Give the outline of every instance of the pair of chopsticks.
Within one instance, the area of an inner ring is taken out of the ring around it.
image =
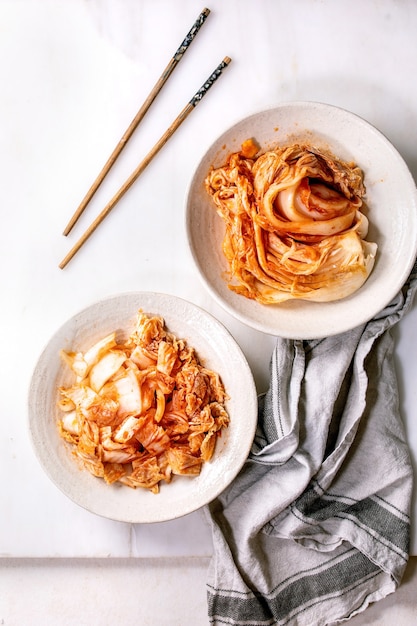
[[[160,150],[172,136],[178,128],[200,101],[231,61],[230,57],[225,57],[187,104],[154,146],[88,228],[59,265],[62,270],[69,262],[133,184]],[[201,28],[210,12],[206,7],[201,13],[170,61],[126,131],[118,143],[99,174],[65,228],[63,234],[68,235],[101,184],[135,130],[144,117],[146,113]]]

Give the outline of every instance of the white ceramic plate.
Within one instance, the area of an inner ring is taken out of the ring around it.
[[[405,282],[411,270],[417,251],[417,195],[415,183],[403,159],[392,145],[379,131],[358,116],[337,107],[311,102],[285,103],[243,119],[222,134],[212,145],[200,161],[189,187],[186,205],[187,231],[191,252],[203,281],[214,298],[231,314],[244,323],[258,330],[283,337],[304,339],[319,338],[343,332],[369,320],[389,303]],[[221,247],[224,231],[223,223],[204,187],[204,180],[211,166],[217,167],[223,164],[229,154],[240,149],[242,141],[251,137],[256,139],[264,151],[278,145],[302,141],[327,149],[342,159],[355,161],[364,172],[369,210],[370,227],[367,239],[378,244],[377,258],[373,271],[364,285],[352,296],[333,303],[318,303],[303,301],[291,301],[276,305],[263,305],[230,291],[223,276],[227,266]]]
[[[29,395],[29,428],[35,450],[42,467],[57,487],[77,504],[92,512],[110,519],[134,523],[157,522],[176,518],[198,509],[219,495],[239,472],[249,453],[255,431],[257,418],[257,396],[252,374],[242,351],[226,329],[213,317],[198,307],[184,300],[164,294],[140,292],[118,295],[92,305],[70,319],[53,336],[40,357],[32,377]],[[69,445],[59,436],[57,428],[57,387],[70,382],[72,374],[62,365],[59,353],[60,349],[84,350],[98,339],[115,330],[125,335],[131,331],[139,308],[148,314],[162,315],[168,329],[179,338],[183,338],[193,347],[204,364],[219,373],[230,398],[227,402],[231,423],[218,440],[214,457],[209,463],[204,464],[200,476],[192,478],[175,476],[171,484],[162,484],[158,495],[143,489],[134,490],[121,484],[109,485],[80,468],[72,456]]]

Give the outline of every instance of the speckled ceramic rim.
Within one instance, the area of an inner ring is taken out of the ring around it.
[[[240,348],[224,326],[208,313],[190,302],[170,295],[150,292],[137,292],[117,295],[91,305],[67,321],[53,336],[42,353],[35,368],[30,385],[28,411],[30,436],[37,456],[43,469],[56,486],[75,503],[94,513],[110,519],[133,523],[146,523],[164,521],[182,516],[198,509],[219,495],[237,474],[248,456],[256,428],[257,414],[257,396],[254,381],[248,364]],[[231,421],[229,426],[218,440],[214,458],[203,466],[201,474],[196,478],[177,477],[169,484],[163,484],[158,495],[142,489],[134,490],[119,484],[110,486],[80,468],[71,454],[69,445],[61,439],[56,426],[58,387],[71,382],[71,374],[62,365],[58,352],[63,349],[83,350],[113,330],[124,336],[132,329],[139,308],[149,314],[158,314],[164,317],[167,328],[179,338],[187,339],[207,367],[219,372],[229,396],[227,407]]]
[[[415,259],[417,250],[417,193],[415,183],[402,157],[382,133],[357,115],[337,107],[317,102],[287,102],[253,114],[239,121],[220,135],[200,160],[187,191],[185,218],[190,251],[202,280],[215,300],[237,319],[255,329],[269,334],[290,338],[309,339],[338,334],[368,321],[387,305],[398,292],[408,277]],[[277,145],[303,141],[330,150],[342,159],[354,161],[364,170],[370,223],[368,239],[379,243],[378,256],[373,270],[365,285],[350,297],[331,303],[319,303],[296,301],[266,306],[237,295],[228,289],[224,276],[227,266],[221,250],[224,228],[204,187],[204,180],[210,167],[222,165],[229,153],[238,150],[242,141],[253,136],[265,150]]]

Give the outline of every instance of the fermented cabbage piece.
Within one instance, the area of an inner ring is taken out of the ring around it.
[[[248,139],[240,152],[231,154],[224,166],[211,170],[206,177],[206,188],[225,224],[225,231],[222,247],[229,266],[228,286],[232,291],[264,304],[277,304],[294,298],[322,302],[342,299],[356,291],[366,280],[373,268],[377,248],[376,244],[364,240],[368,232],[368,220],[366,215],[364,175],[355,164],[345,162],[326,152],[310,146],[295,144],[265,152],[256,157],[257,145]]]
[[[219,374],[204,367],[200,362],[193,348],[183,339],[178,339],[166,329],[163,318],[159,316],[150,317],[139,310],[134,330],[125,342],[117,343],[115,333],[103,338],[84,352],[61,352],[63,362],[73,371],[74,379],[72,386],[60,388],[58,406],[61,415],[58,424],[60,435],[71,445],[74,454],[86,470],[109,484],[118,482],[133,488],[146,488],[157,494],[162,481],[169,483],[174,475],[195,476],[199,474],[204,463],[212,459],[217,439],[223,429],[228,428],[229,418],[225,404],[227,396]]]

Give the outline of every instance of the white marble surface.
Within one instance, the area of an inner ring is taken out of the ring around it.
[[[0,560],[0,575],[2,584],[0,598],[0,623],[9,626],[111,626],[115,624],[123,626],[186,626],[208,626],[205,587],[209,558],[183,558],[142,559],[32,559],[28,560],[10,559]],[[416,603],[417,557],[413,557],[410,561],[399,590],[371,606],[366,611],[347,622],[350,626],[416,626]],[[25,589],[25,602],[16,590]]]
[[[66,499],[44,475],[32,451],[27,432],[26,396],[32,369],[49,336],[73,313],[103,296],[130,290],[163,291],[187,298],[215,315],[232,333],[247,356],[259,390],[265,390],[273,338],[251,330],[231,318],[211,299],[200,282],[188,253],[183,216],[185,191],[198,159],[216,136],[241,116],[283,100],[315,100],[341,106],[367,118],[393,142],[417,179],[417,4],[412,0],[295,0],[211,0],[211,15],[72,234],[67,239],[60,233],[106,159],[204,5],[187,0],[0,0],[0,27],[2,239],[0,249],[2,351],[0,409],[0,488],[2,493],[0,523],[0,556],[5,557],[75,557],[200,558],[203,565],[211,552],[211,540],[201,511],[172,522],[148,526],[126,525],[93,516]],[[57,266],[71,246],[225,55],[233,58],[229,68],[68,267],[62,271]],[[416,305],[396,330],[401,400],[414,466],[417,462]],[[195,624],[182,602],[175,624]],[[417,538],[413,521],[412,553],[417,555]],[[0,623],[17,624],[11,612]],[[57,617],[56,624],[76,623]],[[22,581],[29,570],[22,568]]]

